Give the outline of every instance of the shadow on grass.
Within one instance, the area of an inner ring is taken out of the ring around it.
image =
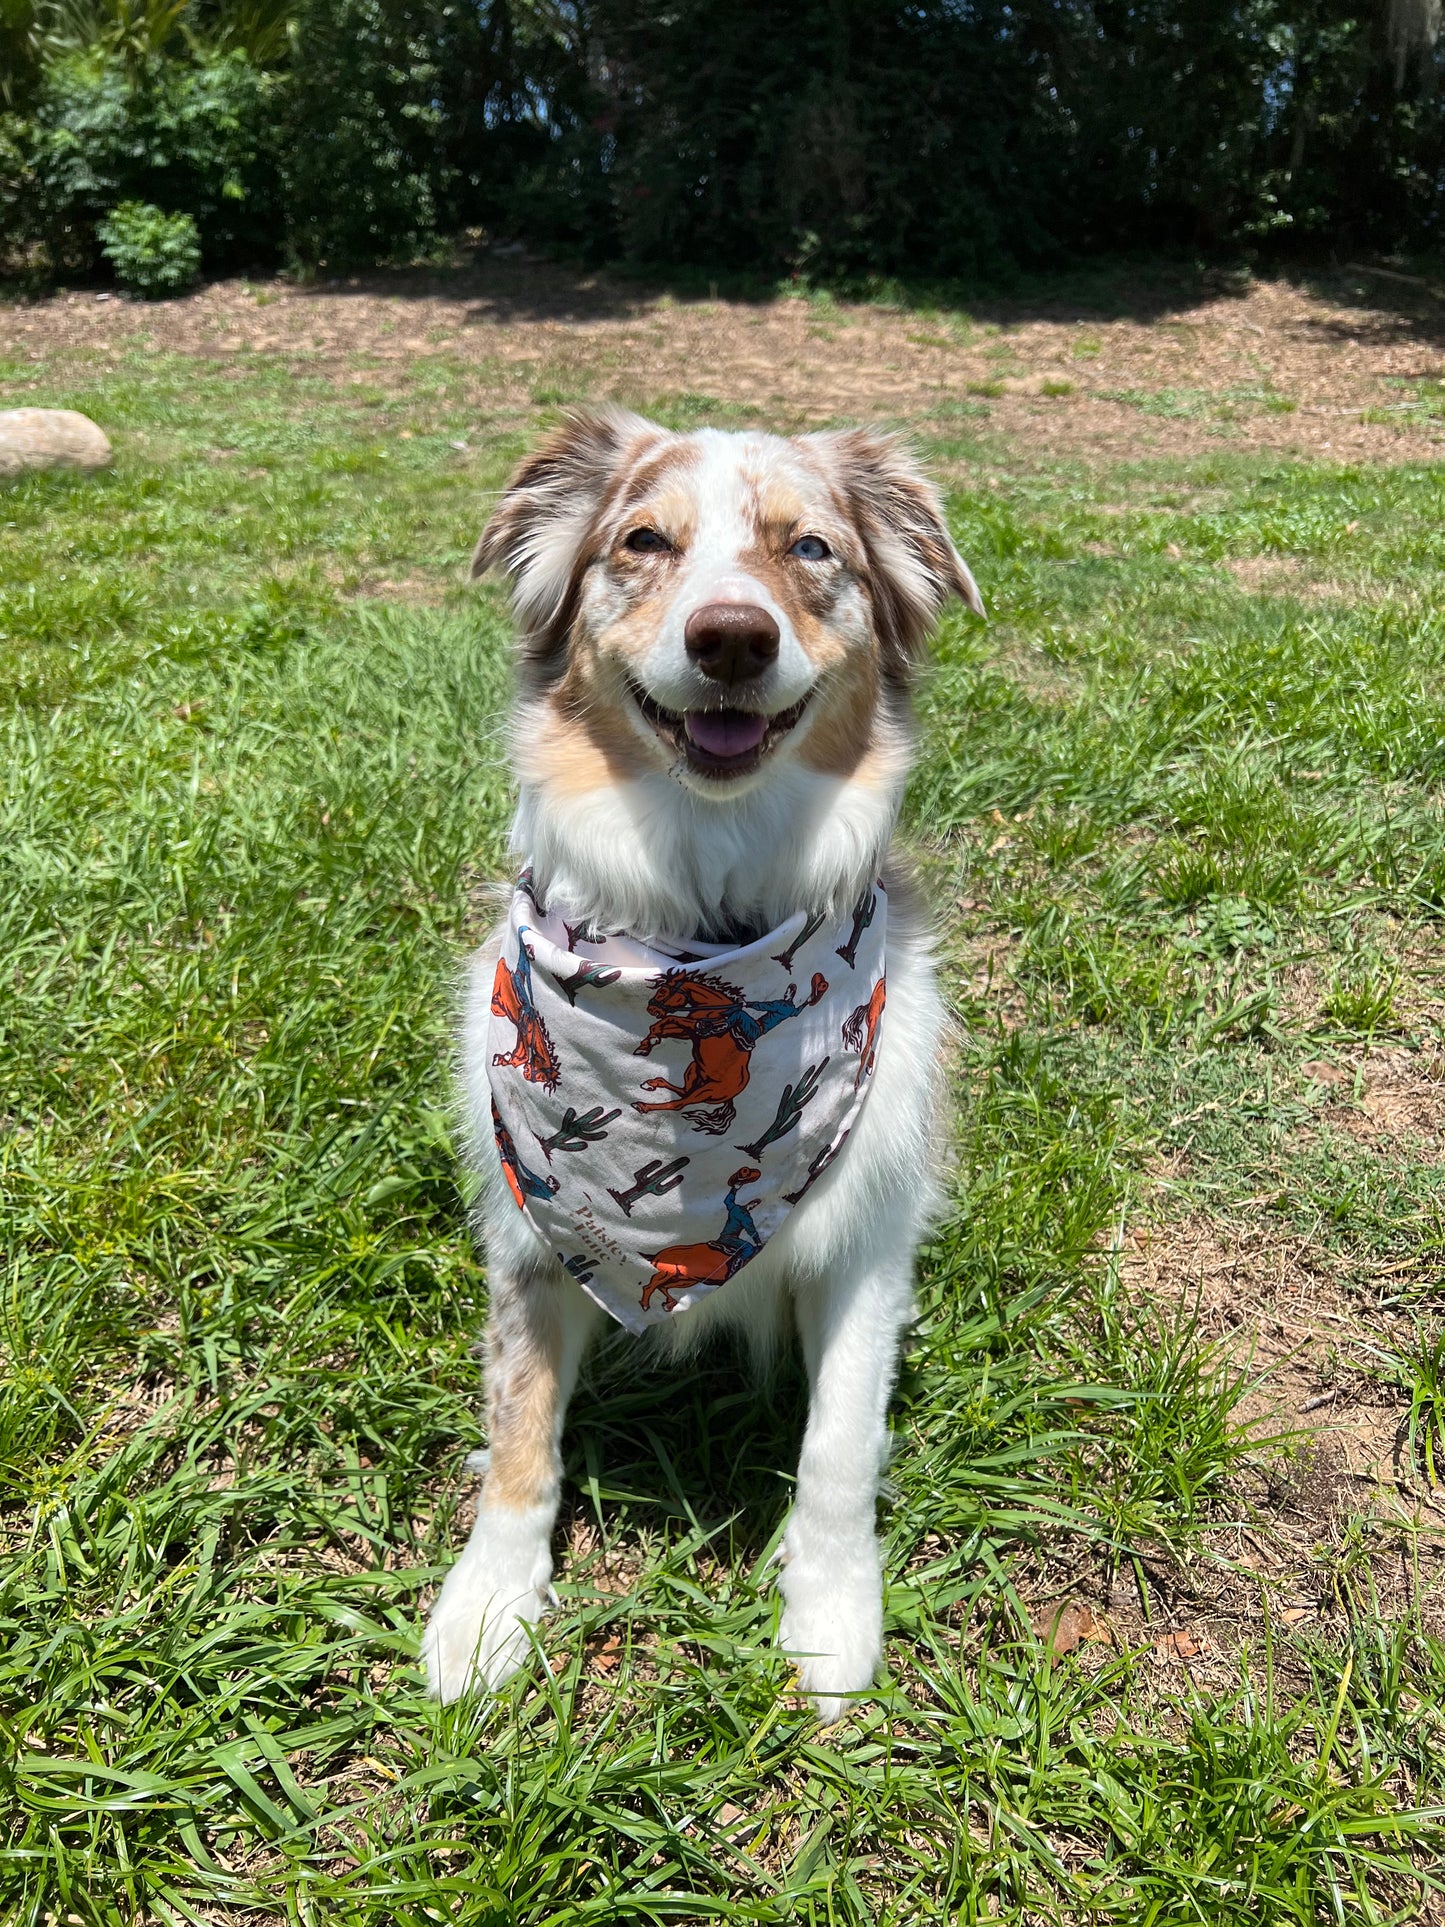
[[[475,322],[522,323],[544,321],[578,323],[631,318],[664,296],[684,304],[718,301],[766,306],[789,293],[899,307],[966,308],[974,318],[1006,325],[1031,320],[1057,321],[1125,319],[1148,323],[1221,294],[1244,295],[1249,284],[1248,272],[1166,257],[1100,261],[1032,274],[1004,271],[985,281],[864,281],[814,288],[779,275],[682,268],[664,273],[617,264],[594,268],[551,256],[491,254],[449,267],[379,269],[293,288],[290,298],[303,301],[314,296],[465,301]]]
[[[800,1358],[790,1346],[763,1372],[756,1371],[725,1336],[718,1337],[694,1360],[682,1365],[660,1361],[624,1337],[606,1342],[590,1361],[569,1412],[564,1447],[570,1513],[598,1527],[605,1538],[658,1531],[674,1521],[719,1538],[718,1555],[751,1562],[765,1551],[788,1507],[806,1416],[806,1387]]]
[[[1043,271],[999,270],[994,276],[969,281],[903,280],[840,282],[817,288],[776,275],[694,267],[662,272],[619,264],[594,266],[545,255],[491,253],[452,265],[373,270],[294,287],[287,298],[303,301],[317,297],[463,301],[477,323],[592,322],[633,318],[663,296],[684,305],[718,300],[765,307],[788,293],[900,307],[966,309],[975,320],[1009,326],[1034,321],[1056,322],[1125,320],[1147,325],[1210,301],[1246,298],[1254,281],[1244,263],[1159,253],[1065,264]],[[1400,270],[1344,267],[1335,261],[1281,260],[1256,264],[1259,279],[1281,279],[1341,307],[1373,309],[1385,334],[1407,327],[1432,340],[1445,333],[1445,303],[1429,292],[1445,275],[1403,276]]]
[[[1290,269],[1284,278],[1315,299],[1343,310],[1338,316],[1315,321],[1314,328],[1338,341],[1381,345],[1411,339],[1438,349],[1445,347],[1445,271],[1408,273],[1390,266],[1331,266],[1323,267],[1302,266]]]
[[[588,265],[542,254],[484,254],[472,262],[422,269],[379,269],[296,289],[297,298],[320,292],[333,296],[469,300],[475,320],[513,322],[625,320],[665,295],[683,304],[721,300],[765,306],[789,293],[904,307],[966,308],[975,319],[999,323],[1125,320],[1147,325],[1209,301],[1246,298],[1256,279],[1285,281],[1329,304],[1374,310],[1386,332],[1407,326],[1433,339],[1445,333],[1445,300],[1431,290],[1445,287],[1445,266],[1408,273],[1393,265],[1283,258],[1254,264],[1164,253],[1096,259],[1028,272],[1003,268],[990,277],[970,280],[872,279],[812,286],[778,275],[683,267],[665,273],[624,264]]]

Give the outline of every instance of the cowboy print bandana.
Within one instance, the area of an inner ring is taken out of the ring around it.
[[[572,924],[536,903],[527,869],[516,886],[493,991],[488,1046],[493,1122],[504,1174],[516,1202],[548,1249],[602,1307],[629,1330],[640,1331],[719,1288],[753,1258],[843,1146],[865,1097],[874,1064],[885,999],[886,893],[881,883],[867,889],[842,929],[799,913],[764,937],[736,947],[698,942],[672,949]]]

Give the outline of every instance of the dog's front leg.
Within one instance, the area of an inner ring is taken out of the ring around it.
[[[430,1615],[422,1648],[433,1690],[446,1702],[475,1687],[497,1688],[523,1664],[528,1652],[527,1626],[539,1620],[546,1607],[552,1574],[551,1540],[560,1489],[560,1440],[566,1409],[584,1351],[600,1314],[572,1279],[494,1274],[486,1370],[490,1450],[474,1526],[465,1548],[448,1575]]]
[[[849,1701],[870,1688],[882,1654],[882,1583],[875,1507],[888,1448],[887,1407],[895,1376],[901,1331],[912,1311],[911,1252],[900,1261],[890,1257],[869,1268],[799,1287],[795,1299],[810,1384],[810,1409],[800,1460],[794,1506],[784,1536],[780,1644],[797,1658],[801,1683],[825,1723],[841,1718]]]

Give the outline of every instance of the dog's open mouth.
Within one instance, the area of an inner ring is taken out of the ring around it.
[[[690,769],[711,777],[729,777],[750,773],[795,726],[806,708],[807,698],[774,715],[730,707],[674,712],[655,702],[637,683],[629,682],[629,690],[640,711],[659,737],[687,762]]]

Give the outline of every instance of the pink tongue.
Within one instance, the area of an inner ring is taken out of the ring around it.
[[[765,716],[733,710],[716,711],[689,711],[684,714],[687,736],[704,752],[717,758],[736,758],[747,754],[759,746],[767,732],[768,720]]]

